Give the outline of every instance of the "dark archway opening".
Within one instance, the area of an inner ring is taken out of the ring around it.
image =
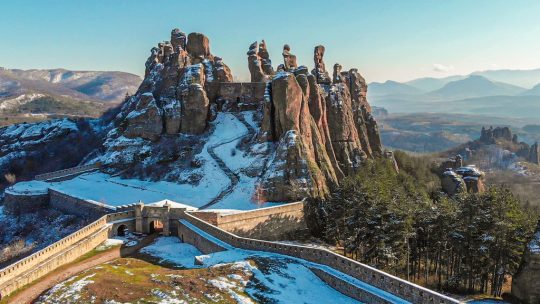
[[[158,220],[153,220],[155,221],[150,222],[150,228],[149,230],[150,234],[155,233],[161,233],[163,230],[163,226],[162,222]]]
[[[122,237],[126,235],[127,229],[126,225],[120,225],[117,229],[117,236],[122,236]]]

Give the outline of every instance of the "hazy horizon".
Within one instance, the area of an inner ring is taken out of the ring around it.
[[[223,57],[238,80],[249,80],[246,51],[253,41],[266,39],[274,66],[282,62],[281,51],[283,44],[289,43],[300,65],[313,66],[312,54],[314,45],[323,44],[326,48],[325,62],[329,70],[337,61],[346,69],[356,67],[371,82],[383,82],[387,80],[406,81],[423,77],[441,78],[452,75],[466,75],[474,71],[507,69],[516,70],[528,70],[540,67],[540,44],[538,40],[540,25],[535,19],[540,11],[540,2],[526,0],[514,2],[510,7],[506,1],[450,1],[446,2],[418,1],[401,2],[381,1],[375,3],[364,1],[310,1],[259,3],[243,1],[229,1],[225,3],[213,1],[171,1],[149,2],[134,0],[75,2],[60,0],[34,2],[27,0],[11,2],[1,0],[4,14],[0,24],[3,46],[0,50],[0,66],[21,69],[39,69],[60,68],[79,70],[123,71],[141,75],[151,47],[164,40],[169,40],[170,30],[177,27],[186,32],[203,32],[209,37],[213,54]]]

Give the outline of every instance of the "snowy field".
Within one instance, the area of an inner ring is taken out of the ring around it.
[[[268,155],[269,144],[254,144],[246,151],[237,150],[236,147],[248,131],[244,124],[231,113],[220,113],[214,122],[214,131],[209,137],[202,151],[196,156],[203,160],[203,166],[199,169],[203,179],[196,185],[184,184],[162,181],[157,182],[133,179],[124,179],[99,172],[93,172],[80,175],[70,180],[58,182],[50,182],[34,181],[18,183],[6,191],[17,193],[45,193],[48,188],[79,198],[105,204],[111,206],[118,206],[135,203],[141,201],[147,204],[167,200],[198,208],[208,203],[231,185],[231,181],[208,152],[209,148],[214,148],[216,155],[224,161],[228,168],[239,176],[239,182],[232,192],[212,206],[212,209],[225,209],[248,210],[276,205],[279,203],[259,203],[255,194],[258,177],[249,177],[242,172],[246,168],[263,163]],[[244,112],[244,118],[249,124],[256,128],[252,112]]]

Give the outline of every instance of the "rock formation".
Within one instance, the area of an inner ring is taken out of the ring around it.
[[[467,191],[467,187],[463,178],[452,170],[449,170],[444,172],[442,177],[441,180],[441,184],[442,188],[448,195],[452,196],[458,193]]]
[[[495,128],[491,127],[488,129],[482,127],[480,139],[478,141],[483,144],[495,144],[500,141],[504,141],[507,143],[512,143],[514,148],[510,148],[511,152],[512,152],[529,162],[537,164],[540,164],[540,151],[538,143],[536,143],[531,146],[524,142],[519,142],[517,134],[512,134],[511,130],[507,127],[497,127]]]
[[[539,164],[540,164],[540,147],[538,142],[537,142],[533,145],[532,145],[529,151],[528,161],[532,163]]]
[[[298,67],[297,63],[296,56],[291,53],[290,52],[290,47],[287,43],[283,46],[283,50],[282,54],[284,59],[284,67],[285,71],[291,71],[297,68]]]
[[[516,274],[513,275],[512,280],[512,288],[511,290],[512,296],[522,303],[540,303],[540,222],[539,220],[536,231],[525,250],[520,266]]]
[[[383,156],[377,125],[372,116],[365,95],[367,88],[363,79],[354,68],[342,76],[340,68],[338,81],[319,83],[316,75],[312,74],[303,66],[291,68],[296,65],[295,58],[291,59],[290,49],[287,45],[284,49],[284,71],[279,72],[268,85],[261,131],[265,139],[278,142],[277,153],[280,157],[274,160],[262,181],[267,197],[271,200],[300,198],[296,193],[308,193],[313,196],[326,196],[329,192],[329,186],[337,185],[342,177],[353,173],[361,168],[363,162],[370,157]],[[320,64],[323,59],[320,45],[315,50],[318,67],[314,73],[326,73]],[[283,163],[283,159],[291,160]]]
[[[266,79],[263,70],[262,72],[262,67],[260,58],[258,54],[259,49],[259,45],[257,41],[250,45],[249,49],[247,53],[248,57],[248,66],[251,76],[251,82],[261,82],[266,81]]]
[[[325,51],[325,47],[321,45],[314,47],[314,59],[315,67],[312,71],[312,74],[316,76],[317,83],[322,84],[331,84],[332,81],[326,69],[323,59]]]
[[[232,75],[230,70],[223,62],[221,58],[211,54],[209,40],[206,36],[200,33],[192,33],[187,36],[177,28],[171,31],[171,41],[159,43],[157,48],[152,48],[150,56],[146,62],[146,76],[138,91],[123,107],[119,119],[125,120],[122,124],[121,133],[128,138],[134,138],[138,137],[149,140],[157,140],[162,133],[171,134],[183,133],[190,134],[201,134],[206,130],[209,114],[210,102],[207,96],[206,84],[216,82],[232,82]]]
[[[484,127],[482,127],[480,139],[479,139],[482,143],[487,144],[495,144],[497,140],[503,140],[511,142],[514,140],[517,142],[517,138],[514,139],[514,138],[510,129],[511,128],[505,127],[495,127],[497,128],[489,127],[491,128],[487,129]]]
[[[464,166],[456,167],[463,162],[460,156],[443,163],[444,171],[442,175],[441,182],[443,190],[449,195],[452,196],[460,192],[466,191],[470,193],[481,193],[485,191],[484,178],[485,174],[474,166]]]
[[[243,104],[246,94],[261,96],[254,105],[261,107],[260,129],[253,129],[253,136],[242,140],[245,147],[262,143],[269,147],[264,161],[250,169],[250,176],[258,178],[257,193],[269,201],[289,201],[311,196],[323,197],[346,176],[359,171],[367,159],[392,155],[383,153],[378,127],[366,98],[367,83],[355,68],[344,72],[339,64],[335,66],[333,80],[329,76],[324,63],[324,46],[317,46],[314,50],[315,68],[311,74],[306,66],[299,66],[288,45],[283,48],[284,63],[274,73],[265,41],[252,43],[247,54],[252,84],[233,83],[230,71],[221,58],[211,54],[209,39],[201,33],[185,34],[174,28],[169,42],[164,42],[152,49],[146,64],[146,76],[137,93],[124,103],[114,122],[115,127],[108,134],[104,144],[105,152],[99,159],[110,172],[122,171],[127,176],[151,172],[155,178],[162,178],[154,172],[164,172],[189,170],[195,156],[199,153],[213,130],[209,123],[221,111],[235,111],[231,104]],[[197,183],[197,176],[181,178],[191,183]],[[183,172],[167,178],[179,178]]]
[[[247,53],[248,57],[248,66],[251,76],[251,82],[267,82],[274,73],[271,61],[267,50],[265,41],[263,39],[260,44],[256,41],[250,45],[249,49]]]

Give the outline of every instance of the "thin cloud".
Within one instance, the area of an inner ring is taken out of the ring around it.
[[[436,72],[449,72],[453,70],[455,68],[451,65],[437,64],[433,64],[432,70]]]

